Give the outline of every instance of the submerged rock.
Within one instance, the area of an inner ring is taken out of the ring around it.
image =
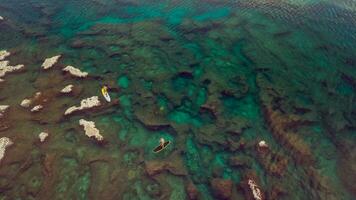
[[[66,94],[71,93],[73,89],[74,86],[71,84],[69,85],[68,85],[61,90],[61,93]]]
[[[44,142],[45,140],[49,135],[49,134],[45,132],[42,132],[38,135],[40,142]]]
[[[187,172],[183,169],[179,168],[178,166],[174,165],[174,163],[166,161],[146,161],[145,164],[146,171],[149,176],[153,176],[161,173],[167,171],[174,175],[187,175]]]
[[[218,178],[214,178],[211,182],[211,186],[214,194],[218,199],[230,199],[232,194],[232,188],[233,184],[231,180],[226,180]]]
[[[83,110],[88,109],[95,107],[97,107],[101,105],[100,101],[98,96],[95,96],[85,99],[82,100],[79,107],[75,106],[73,106],[69,108],[65,111],[64,115],[69,115],[73,113],[74,112]]]
[[[88,73],[87,72],[83,72],[79,69],[76,68],[72,66],[68,66],[64,68],[63,71],[68,72],[72,75],[76,77],[83,78],[88,76]]]
[[[245,156],[234,156],[229,159],[229,165],[233,167],[250,168],[252,165],[252,161],[249,157]]]
[[[95,123],[91,121],[87,121],[83,119],[80,119],[79,122],[80,125],[84,127],[85,134],[90,138],[93,137],[98,141],[102,141],[104,139],[102,135],[101,135],[99,130],[95,127]]]
[[[6,148],[12,145],[14,143],[11,141],[12,140],[6,137],[2,137],[1,139],[0,137],[0,161],[2,160],[5,155]]]
[[[58,55],[50,58],[45,59],[45,60],[42,65],[42,68],[45,69],[45,70],[50,68],[54,66],[58,61],[61,56],[62,55]]]
[[[198,199],[199,195],[199,191],[198,190],[194,184],[195,183],[189,182],[187,186],[186,187],[186,192],[188,196],[188,197],[190,200],[194,200]]]
[[[5,50],[1,50],[0,53],[0,60],[4,60],[6,57],[10,56],[11,53]]]

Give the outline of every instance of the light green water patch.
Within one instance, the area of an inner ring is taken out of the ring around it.
[[[79,31],[80,31],[80,25],[85,24],[89,21],[93,21],[94,20],[96,15],[95,11],[97,11],[93,4],[83,4],[79,1],[72,1],[68,2],[67,0],[67,2],[63,4],[63,6],[61,10],[57,12],[56,16],[54,17],[54,21],[58,23],[59,25],[59,32],[64,38],[68,38],[73,36],[74,35]]]
[[[231,9],[227,7],[223,7],[221,8],[210,8],[214,10],[213,11],[209,11],[209,10],[199,15],[194,16],[193,19],[197,20],[198,21],[215,20],[220,19],[226,17],[230,14],[230,11]]]
[[[86,172],[83,176],[79,177],[78,181],[73,186],[74,188],[78,188],[78,199],[82,200],[86,200],[88,197],[87,198],[87,193],[89,189],[90,185],[90,177],[91,177],[89,172]]]
[[[338,85],[336,89],[341,95],[350,96],[350,95],[354,95],[356,92],[356,90],[349,84],[345,81],[343,80],[341,80]]]
[[[252,95],[248,95],[248,96],[241,99],[238,99],[234,97],[230,96],[226,96],[222,97],[222,101],[224,106],[224,113],[228,116],[243,116],[243,117],[254,121],[259,120],[261,119],[259,107],[256,102],[256,101]]]
[[[188,87],[189,88],[192,84],[192,79],[190,78],[185,77],[181,76],[177,76],[175,77],[174,77],[172,81],[172,85],[174,90],[182,92],[182,91],[186,91]]]
[[[198,149],[192,137],[188,137],[186,143],[185,162],[190,175],[192,178],[194,182],[201,182],[207,179],[205,172],[207,171],[203,170],[201,163],[203,163],[202,162]]]
[[[130,81],[128,77],[129,76],[124,75],[119,77],[118,76],[117,82],[118,86],[119,86],[125,89],[129,87]]]
[[[244,44],[247,41],[243,40],[239,40],[239,41],[235,43],[232,50],[234,54],[236,57],[236,59],[241,61],[247,66],[251,65],[254,62],[251,60],[245,55],[243,50]]]
[[[198,43],[189,42],[185,42],[183,45],[183,47],[187,49],[189,51],[195,55],[196,59],[200,60],[201,59],[204,57],[203,52],[202,54],[203,50],[202,52],[200,45],[196,44]]]
[[[199,106],[204,105],[207,100],[207,89],[205,88],[200,88],[198,92],[196,100],[196,104]]]
[[[166,180],[168,183],[171,189],[171,193],[169,199],[170,200],[180,200],[187,199],[187,198],[184,185],[184,180],[181,178],[176,176],[170,175],[169,174],[166,178]]]
[[[132,115],[131,99],[131,95],[123,95],[119,97],[120,105],[124,108],[124,112],[127,117],[131,117]]]
[[[128,133],[128,130],[127,129],[124,129],[120,130],[118,134],[118,137],[121,141],[125,141],[126,137]]]
[[[140,81],[143,86],[145,89],[146,90],[151,91],[153,87],[153,83],[154,82],[150,81],[144,79],[141,79]]]
[[[127,196],[127,198],[124,197],[125,200],[127,199],[128,200],[134,199],[145,200],[152,200],[152,199],[145,191],[143,187],[143,185],[141,181],[138,181],[134,183],[133,186],[134,189],[136,194],[136,197],[134,198],[130,195],[131,196]]]
[[[216,61],[218,61],[221,59],[227,58],[231,56],[230,52],[220,44],[214,39],[206,38],[204,41],[204,46],[206,46],[205,51],[207,51],[207,54],[215,58],[220,58]],[[224,67],[225,66],[224,64],[226,63],[221,62],[220,66]]]
[[[185,18],[188,14],[188,10],[185,8],[181,7],[177,7],[173,9],[169,12],[169,13],[167,17],[167,22],[170,24],[180,24],[182,22],[183,18]]]
[[[138,158],[138,156],[137,152],[126,152],[124,155],[123,159],[125,164],[125,165],[130,166],[134,164],[136,159]]]
[[[125,141],[129,132],[131,124],[130,123],[127,119],[121,116],[112,116],[114,122],[119,124],[121,128],[119,132],[117,134],[118,139],[122,141]]]
[[[90,174],[87,169],[81,172],[85,172],[83,174],[79,174],[78,167],[78,163],[75,159],[71,158],[63,158],[63,165],[65,166],[61,171],[62,177],[59,183],[57,184],[56,191],[59,196],[64,198],[68,193],[72,194],[74,196],[78,199],[87,199],[86,195],[89,189],[90,183]]]
[[[160,108],[160,109],[167,110],[169,105],[169,99],[165,96],[162,95],[158,95],[157,98],[157,103]]]
[[[194,117],[190,114],[186,112],[182,111],[174,111],[170,113],[169,112],[168,118],[169,120],[174,122],[178,124],[190,124],[197,127],[201,127],[202,126],[202,122],[198,118]]]
[[[201,68],[200,64],[199,66],[195,66],[193,72],[193,76],[197,78],[199,78],[204,74],[204,70],[202,66]]]
[[[198,184],[196,185],[199,192],[201,196],[201,199],[208,200],[214,200],[214,198],[213,198],[210,190],[208,186],[204,184]]]

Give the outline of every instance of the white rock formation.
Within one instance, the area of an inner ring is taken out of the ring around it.
[[[0,78],[4,77],[6,73],[12,72],[20,70],[24,68],[24,65],[9,66],[9,61],[0,61]]]
[[[11,141],[12,140],[6,137],[2,137],[1,139],[0,137],[0,161],[2,160],[5,155],[6,148],[12,145],[14,143]]]
[[[268,147],[267,143],[263,140],[261,140],[258,144],[259,147],[262,148],[268,148]]]
[[[90,138],[90,137],[94,137],[96,140],[101,141],[104,139],[102,135],[100,134],[99,130],[95,127],[95,123],[91,121],[87,121],[83,119],[80,119],[79,122],[80,125],[84,127],[85,134]]]
[[[40,142],[44,142],[45,140],[49,135],[49,134],[45,132],[42,132],[38,135]]]
[[[34,106],[31,110],[31,112],[36,112],[40,111],[43,107],[42,105],[38,105]]]
[[[31,104],[33,100],[38,99],[41,95],[43,93],[39,92],[36,92],[34,96],[30,99],[27,99],[27,98],[22,101],[20,105],[25,108],[28,108]]]
[[[0,60],[4,60],[6,57],[10,56],[10,52],[9,52],[5,50],[1,50],[0,53]]]
[[[43,63],[41,67],[46,70],[47,69],[48,69],[54,66],[58,61],[61,56],[62,55],[58,55],[50,58],[45,59],[45,61]]]
[[[248,184],[252,192],[253,196],[255,200],[263,200],[262,197],[261,191],[260,190],[258,186],[255,182],[254,180],[249,179],[248,182]]]
[[[0,17],[0,21],[4,20],[4,19],[1,15]]]
[[[73,106],[69,108],[65,111],[64,115],[68,115],[76,111],[83,110],[99,106],[101,105],[100,101],[98,96],[95,96],[85,99],[82,100],[79,107],[75,106]]]
[[[78,77],[83,78],[88,76],[88,73],[86,72],[82,72],[81,70],[76,68],[72,66],[68,66],[64,68],[63,71],[68,72],[72,75],[76,77]]]
[[[8,109],[9,107],[9,105],[0,105],[0,119]]]
[[[21,103],[20,105],[25,108],[28,108],[32,102],[30,99],[24,99]]]
[[[70,84],[71,85],[68,85],[61,90],[61,93],[66,94],[72,92],[74,86]]]

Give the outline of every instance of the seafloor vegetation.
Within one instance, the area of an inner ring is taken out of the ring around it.
[[[3,155],[0,165],[0,199],[169,199],[173,200],[188,199],[324,199],[354,199],[356,195],[356,98],[356,23],[355,4],[350,1],[242,1],[201,0],[197,1],[71,0],[52,1],[28,0],[0,0],[0,49],[4,55],[0,65],[0,106],[0,142]],[[64,115],[70,106],[79,106],[82,99],[99,96],[99,102],[93,108],[80,110]],[[86,130],[98,130],[103,138],[86,136],[79,119],[95,122],[95,128],[89,125]],[[166,149],[158,154],[152,152],[161,137],[172,142]],[[72,66],[89,75],[80,78],[62,70],[67,66]],[[107,103],[102,96],[100,90],[104,83],[108,85],[112,103]],[[60,55],[51,68],[43,69],[44,59]],[[62,88],[73,84],[69,93],[61,92]]]

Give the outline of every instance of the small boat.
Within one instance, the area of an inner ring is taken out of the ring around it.
[[[153,151],[154,153],[158,153],[166,148],[170,143],[170,141],[165,141],[167,142],[164,142],[163,146],[161,145],[157,145],[159,146],[155,147]]]
[[[105,85],[104,88],[103,86],[101,90],[102,94],[106,100],[107,102],[111,102],[111,99],[109,94],[107,90],[107,88]]]

